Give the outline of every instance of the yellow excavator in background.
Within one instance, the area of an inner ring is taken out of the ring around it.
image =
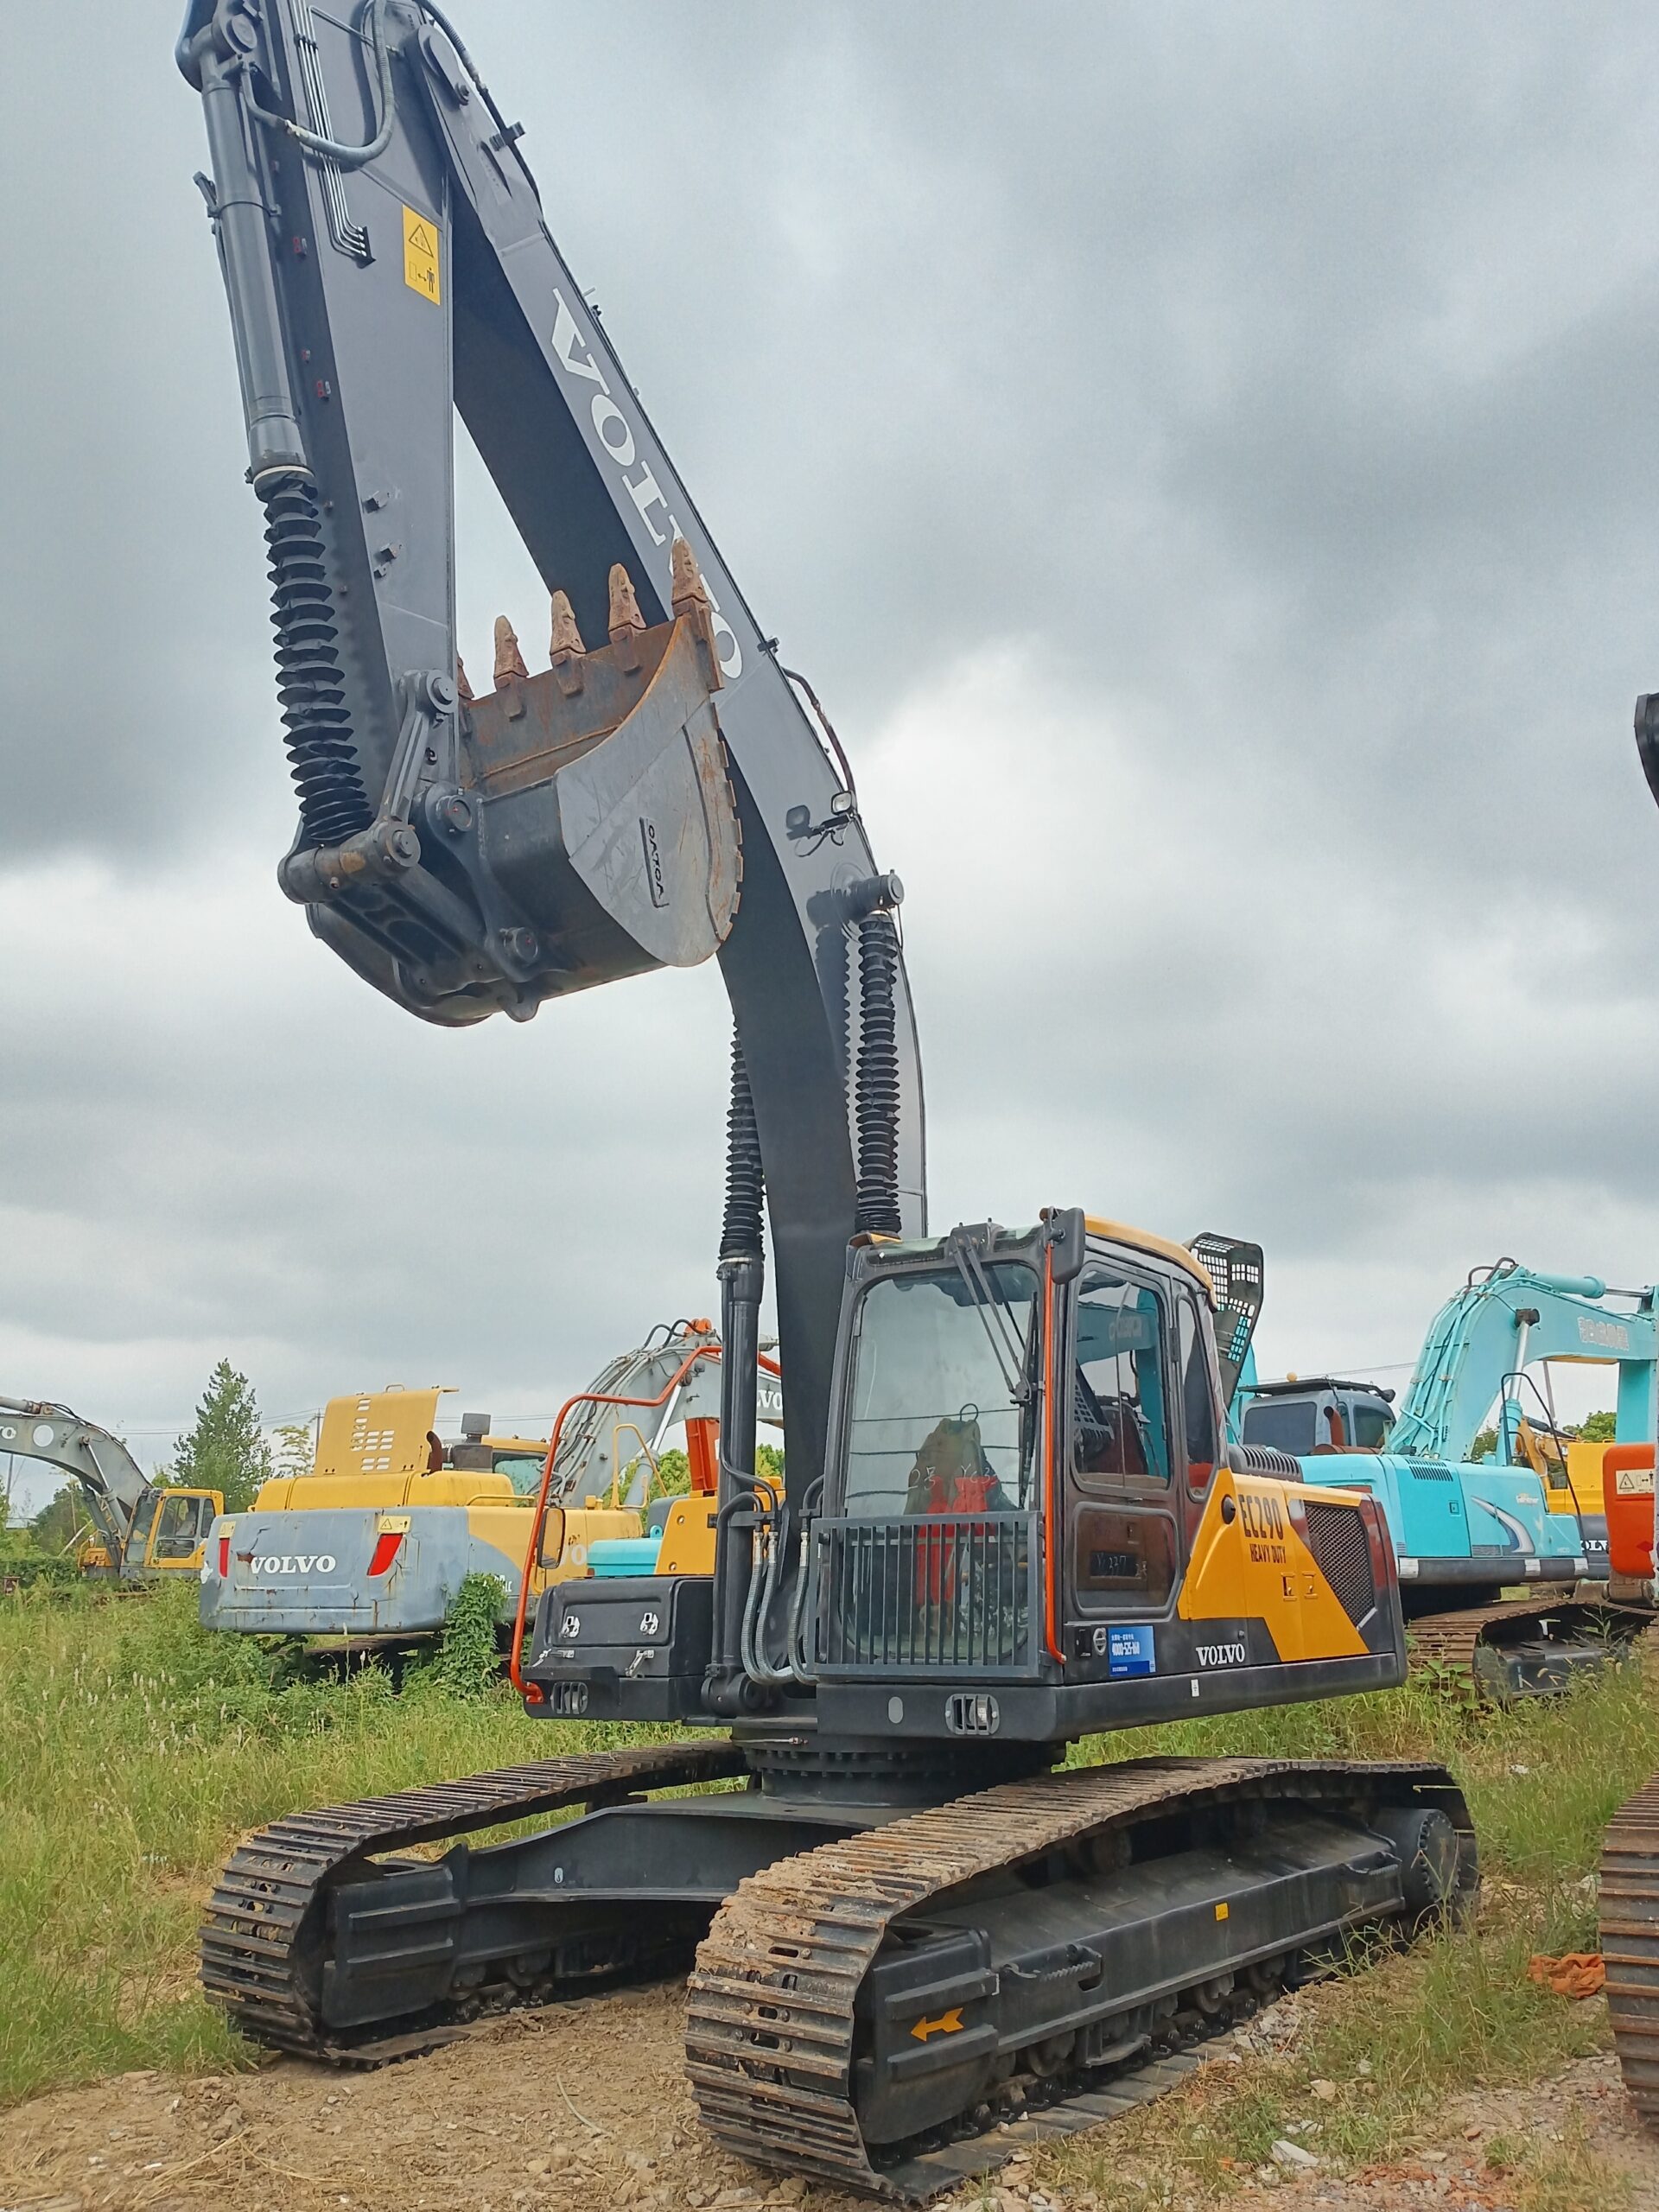
[[[207,1531],[224,1506],[219,1491],[155,1483],[143,1472],[122,1440],[60,1404],[0,1396],[0,1451],[51,1465],[79,1483],[96,1535],[77,1549],[77,1564],[84,1575],[126,1586],[139,1586],[196,1573],[202,1567]]]
[[[493,1434],[488,1414],[463,1414],[461,1439],[445,1443],[435,1429],[441,1389],[396,1389],[332,1399],[322,1414],[311,1471],[266,1481],[250,1510],[216,1520],[201,1567],[200,1619],[211,1630],[321,1638],[359,1653],[406,1647],[439,1634],[454,1596],[467,1575],[491,1574],[500,1584],[502,1627],[513,1620],[527,1566],[531,1601],[550,1584],[590,1572],[590,1553],[624,1558],[671,1519],[677,1529],[695,1503],[659,1500],[658,1464],[667,1432],[684,1423],[693,1491],[714,1491],[720,1340],[709,1321],[660,1325],[642,1344],[616,1357],[569,1408],[559,1433],[549,1513],[533,1561],[530,1558],[536,1501],[550,1447],[547,1440]],[[759,1418],[781,1421],[782,1401],[775,1377],[763,1377]]]

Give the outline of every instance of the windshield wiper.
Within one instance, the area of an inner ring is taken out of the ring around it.
[[[969,1292],[1011,1401],[1024,1407],[1035,1395],[1035,1384],[1028,1371],[1032,1363],[1030,1355],[1035,1337],[1036,1312],[1033,1300],[1031,1334],[1022,1342],[1003,1300],[976,1249],[964,1243],[954,1245],[953,1255],[959,1274]]]

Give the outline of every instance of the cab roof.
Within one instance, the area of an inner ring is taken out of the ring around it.
[[[1213,1280],[1206,1268],[1185,1246],[1154,1233],[1120,1223],[1085,1215],[1085,1230],[1091,1236],[1164,1259],[1188,1275],[1200,1287],[1213,1307],[1217,1302]]]
[[[1177,1268],[1198,1287],[1213,1308],[1219,1305],[1213,1279],[1203,1263],[1187,1247],[1154,1233],[1085,1213],[1084,1225],[1087,1235],[1163,1261]],[[867,1239],[873,1247],[896,1250],[933,1253],[944,1250],[944,1238],[930,1236],[924,1239],[899,1238],[877,1233]],[[1001,1230],[997,1232],[1026,1238],[1036,1233],[1035,1226],[1029,1229]]]

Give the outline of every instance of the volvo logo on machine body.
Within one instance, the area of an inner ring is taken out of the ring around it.
[[[581,327],[561,290],[555,287],[555,323],[551,339],[552,353],[568,377],[582,379],[594,387],[589,404],[595,437],[620,473],[622,484],[655,548],[663,548],[687,532],[667,506],[666,497],[650,465],[639,456],[634,428],[586,341]],[[715,569],[710,548],[698,553],[698,564],[708,595],[721,673],[728,681],[734,680],[744,666],[741,648],[729,622],[721,614],[710,573]]]

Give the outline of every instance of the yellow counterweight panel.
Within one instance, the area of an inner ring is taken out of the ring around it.
[[[717,1500],[708,1494],[694,1494],[676,1498],[664,1522],[655,1572],[693,1575],[713,1575],[715,1561]]]
[[[313,1473],[315,1477],[385,1477],[422,1473],[428,1465],[428,1433],[433,1430],[441,1392],[436,1388],[409,1390],[392,1390],[329,1400],[322,1416]]]
[[[445,1469],[432,1473],[404,1471],[366,1475],[278,1477],[262,1485],[255,1502],[258,1510],[299,1510],[313,1509],[369,1507],[385,1510],[423,1506],[511,1506],[518,1497],[507,1476],[486,1471]]]
[[[1604,1441],[1572,1441],[1566,1446],[1566,1461],[1570,1491],[1549,1492],[1548,1502],[1552,1510],[1599,1515],[1605,1511],[1602,1458],[1608,1447]]]
[[[1364,1656],[1366,1646],[1293,1522],[1291,1497],[1357,1510],[1351,1493],[1296,1485],[1268,1477],[1240,1475],[1224,1466],[1216,1472],[1177,1605],[1179,1617],[1189,1620],[1259,1618],[1266,1623],[1279,1658],[1288,1662]]]
[[[664,1523],[655,1572],[709,1576],[714,1574],[717,1500],[714,1496],[695,1492],[674,1500]],[[762,1472],[756,1479],[778,1497],[781,1486],[774,1477]]]

